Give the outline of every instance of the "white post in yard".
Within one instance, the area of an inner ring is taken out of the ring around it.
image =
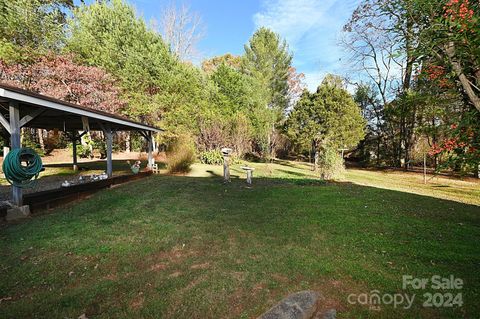
[[[20,130],[20,114],[19,109],[18,102],[12,101],[9,105],[9,116],[11,135],[10,139],[11,143],[11,150],[17,149],[21,147]],[[12,198],[13,204],[19,207],[23,205],[23,200],[22,189],[18,187],[12,185]]]
[[[152,169],[153,165],[153,141],[152,132],[150,131],[147,132],[148,150],[148,168],[151,169]]]
[[[106,142],[107,162],[107,175],[110,179],[113,175],[112,154],[113,134],[109,124],[108,123],[105,127]]]
[[[229,162],[230,154],[231,154],[233,150],[230,148],[222,148],[221,151],[224,160],[223,167],[224,183],[230,182],[230,177]]]
[[[229,163],[229,156],[227,155],[225,156],[224,157],[224,163],[223,168],[224,182],[230,182],[230,178]]]
[[[242,166],[241,169],[245,170],[247,175],[247,180],[246,180],[248,185],[251,186],[252,184],[253,171],[255,170],[254,168],[247,166]]]

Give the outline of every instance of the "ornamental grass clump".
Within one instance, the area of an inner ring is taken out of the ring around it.
[[[345,171],[345,167],[343,159],[336,149],[332,148],[325,148],[319,155],[318,163],[319,167],[319,172],[322,179],[327,180],[331,180],[340,179],[344,177]]]
[[[181,135],[176,138],[173,141],[170,145],[167,151],[167,168],[169,173],[187,173],[190,171],[190,167],[195,161],[195,146],[191,137],[187,135]]]

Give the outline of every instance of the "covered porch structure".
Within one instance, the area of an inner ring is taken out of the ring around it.
[[[148,144],[148,167],[151,168],[154,163],[153,156],[153,148],[154,144],[153,133],[161,132],[161,129],[141,123],[133,121],[121,116],[85,107],[7,85],[0,84],[0,122],[2,129],[1,134],[5,139],[10,141],[10,149],[21,148],[21,127],[51,130],[56,129],[64,132],[72,142],[73,156],[72,166],[75,171],[78,167],[77,160],[77,144],[83,135],[90,131],[102,131],[105,137],[106,147],[106,173],[110,179],[113,174],[112,154],[113,134],[119,131],[137,131],[145,138]],[[23,205],[22,189],[12,185],[12,204],[19,207]]]

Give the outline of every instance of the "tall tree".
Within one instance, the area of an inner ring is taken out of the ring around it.
[[[379,166],[382,160],[383,155],[381,151],[384,136],[384,107],[378,94],[376,86],[373,84],[360,83],[357,87],[354,96],[354,100],[361,107],[363,118],[367,121],[365,141],[363,141],[362,150],[363,154],[362,158],[368,162],[371,160],[371,151],[373,151],[376,165]]]
[[[189,7],[183,4],[178,8],[173,2],[163,10],[161,20],[161,32],[166,42],[169,44],[172,51],[176,56],[182,60],[189,60],[198,56],[199,53],[197,47],[198,42],[202,39],[205,33],[205,28],[200,17],[197,13],[191,11]]]
[[[120,79],[123,88],[129,102],[128,114],[153,124],[159,121],[163,110],[168,106],[166,101],[157,93],[167,91],[174,80],[170,74],[177,64],[176,60],[172,57],[167,46],[159,35],[152,30],[148,29],[143,20],[137,17],[132,7],[120,0],[114,0],[110,2],[96,2],[90,5],[82,5],[74,10],[73,15],[69,22],[69,31],[71,35],[67,42],[67,50],[74,53],[79,60],[89,65],[102,67]]]
[[[424,55],[428,59],[435,59],[439,64],[448,68],[458,81],[462,93],[467,101],[480,111],[480,7],[479,1],[461,0],[437,0],[433,1],[421,0],[414,0],[412,10],[418,18],[418,25],[422,26],[423,32],[420,33],[420,40],[419,53]]]
[[[288,86],[287,96],[288,100],[288,109],[291,109],[296,103],[299,99],[305,89],[306,89],[305,76],[303,73],[298,73],[295,67],[290,67],[288,73],[288,80],[287,78]]]
[[[352,62],[361,76],[366,75],[375,85],[384,107],[391,112],[384,113],[392,118],[384,127],[391,142],[390,152],[393,159],[393,164],[399,166],[403,165],[408,166],[411,160],[410,156],[415,142],[415,133],[419,115],[418,104],[410,103],[409,93],[419,61],[418,47],[419,43],[419,36],[423,26],[417,23],[417,18],[412,10],[412,1],[400,0],[363,0],[344,27],[345,35],[344,45],[352,54]],[[398,97],[402,102],[392,103]]]
[[[286,41],[282,40],[279,35],[266,28],[262,27],[256,31],[250,39],[248,44],[244,46],[245,52],[243,63],[243,69],[245,73],[259,80],[262,85],[264,90],[270,93],[269,107],[280,112],[284,112],[288,106],[288,82],[289,68],[291,67],[292,55],[289,53]]]
[[[37,54],[44,54],[49,51],[59,51],[63,45],[65,37],[64,30],[67,12],[73,7],[73,0],[0,0],[0,15],[2,22],[2,26],[0,29],[0,58],[7,61],[16,61],[34,59]]]
[[[316,92],[312,94],[305,90],[297,104],[293,110],[289,115],[287,122],[287,130],[292,140],[296,142],[300,149],[305,151],[311,148],[315,154],[315,165],[317,162],[319,152],[326,149],[335,149],[347,147],[354,147],[364,136],[364,132],[365,122],[361,115],[361,110],[352,97],[341,85],[341,81],[337,76],[328,75],[318,88]]]

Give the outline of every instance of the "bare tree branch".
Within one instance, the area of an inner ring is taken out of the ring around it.
[[[189,7],[184,4],[178,7],[172,2],[164,11],[161,18],[161,32],[165,41],[169,44],[172,51],[176,56],[182,60],[190,60],[198,56],[197,44],[205,36],[205,27],[200,17],[196,12],[192,12]]]

